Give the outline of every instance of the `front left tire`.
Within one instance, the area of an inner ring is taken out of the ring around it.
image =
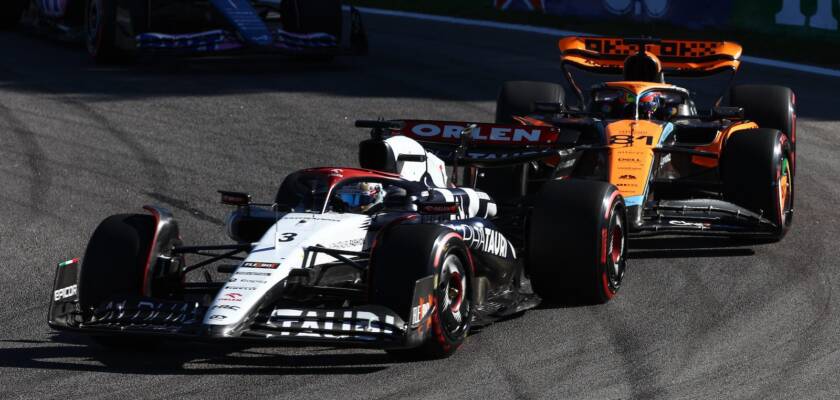
[[[739,131],[726,141],[721,160],[721,172],[724,199],[728,201],[757,213],[777,226],[770,236],[770,241],[779,241],[785,236],[792,223],[794,204],[794,179],[791,144],[785,134],[775,129],[758,128]]]
[[[447,357],[454,353],[462,344],[471,327],[472,311],[472,274],[468,251],[460,235],[450,229],[438,225],[406,224],[396,226],[383,233],[372,255],[369,282],[371,303],[382,305],[396,312],[406,321],[410,321],[413,307],[414,288],[418,280],[434,276],[437,283],[433,290],[432,313],[427,325],[422,324],[415,329],[425,330],[425,341],[417,347],[409,349],[389,350],[389,354],[400,359],[434,359]]]

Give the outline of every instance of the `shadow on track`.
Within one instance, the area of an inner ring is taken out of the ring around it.
[[[295,58],[271,56],[220,57],[191,59],[142,57],[135,65],[100,66],[92,62],[82,48],[21,33],[0,33],[0,45],[10,62],[0,62],[0,87],[11,91],[59,95],[72,94],[92,100],[131,100],[191,96],[219,96],[270,93],[319,93],[351,98],[368,97],[395,98],[423,98],[460,101],[491,100],[495,98],[498,84],[495,77],[489,74],[485,77],[493,80],[493,91],[467,90],[451,87],[450,81],[462,80],[467,76],[452,76],[451,67],[431,61],[436,51],[428,46],[416,49],[386,45],[368,57],[341,57],[330,63],[306,62]]]
[[[74,371],[159,375],[305,375],[368,374],[388,369],[393,360],[385,353],[337,353],[329,349],[316,349],[305,355],[293,355],[279,354],[266,347],[256,347],[241,345],[168,342],[153,350],[124,350],[116,351],[99,347],[82,335],[61,333],[53,335],[52,340],[1,340],[5,343],[18,343],[27,347],[0,348],[0,367]]]

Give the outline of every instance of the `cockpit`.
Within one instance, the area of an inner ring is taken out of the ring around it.
[[[591,101],[589,110],[595,114],[599,114],[605,119],[639,119],[668,121],[676,117],[688,117],[696,115],[696,109],[687,92],[683,89],[658,87],[643,91],[638,94],[626,88],[607,85],[597,85],[591,92]]]
[[[321,172],[302,171],[289,175],[283,182],[276,196],[279,212],[342,212],[366,214],[373,214],[385,210],[406,209],[411,207],[409,194],[412,190],[412,182],[378,177],[353,177],[345,179]]]

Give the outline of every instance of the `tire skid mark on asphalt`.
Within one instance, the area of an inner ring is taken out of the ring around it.
[[[10,126],[10,130],[18,141],[23,146],[27,161],[27,166],[32,173],[29,188],[29,203],[28,208],[35,218],[41,218],[46,208],[46,200],[49,196],[53,178],[46,154],[38,140],[37,133],[28,128],[26,124],[15,115],[15,111],[0,101],[0,118],[6,121]]]
[[[31,203],[25,200],[17,199],[7,196],[0,194],[0,200],[2,200],[2,203],[7,204],[13,205],[19,207],[23,212],[27,212],[32,210]],[[55,221],[53,222],[72,223],[74,221],[54,212],[48,208],[42,208],[37,210],[37,213],[42,216],[46,216]]]
[[[683,371],[693,363],[696,356],[700,355],[706,344],[704,340],[709,337],[712,332],[725,324],[731,316],[727,305],[733,303],[729,301],[735,291],[731,289],[741,277],[746,275],[746,271],[739,270],[729,271],[735,278],[729,282],[728,288],[722,289],[726,294],[721,301],[712,294],[714,290],[720,291],[720,288],[713,289],[703,283],[703,278],[695,269],[689,268],[685,270],[686,280],[689,284],[690,289],[683,292],[683,294],[697,298],[699,307],[692,308],[693,313],[687,320],[688,324],[685,330],[696,336],[697,340],[690,341],[687,346],[682,349],[682,355],[676,358],[681,361],[679,371]],[[690,283],[697,283],[691,286]]]
[[[611,313],[605,319],[610,322],[603,323],[606,327],[615,353],[619,355],[627,384],[630,390],[629,399],[671,398],[663,387],[657,385],[652,381],[660,376],[655,368],[651,367],[647,361],[647,346],[638,338],[644,336],[633,332],[632,325],[618,313]]]
[[[199,209],[192,206],[186,201],[169,196],[161,193],[148,192],[144,194],[154,199],[159,202],[170,206],[178,210],[186,212],[192,217],[199,220],[211,223],[218,226],[224,226],[225,224],[223,220],[212,216]]]
[[[150,186],[157,192],[164,192],[168,190],[169,176],[163,163],[140,141],[135,138],[131,133],[124,130],[115,124],[105,116],[102,112],[80,99],[69,97],[60,97],[62,102],[78,110],[84,115],[97,124],[109,134],[120,142],[132,152],[132,156],[140,162],[143,170],[145,179]]]
[[[507,387],[513,397],[517,399],[533,399],[537,397],[528,390],[528,382],[509,367],[510,361],[504,357],[505,354],[504,349],[499,349],[499,345],[495,343],[482,340],[482,334],[470,334],[467,339],[476,347],[481,350],[481,354],[476,354],[475,356],[481,355],[490,360],[495,368],[494,369],[499,372],[505,387]],[[499,323],[504,323],[507,321],[502,321]]]

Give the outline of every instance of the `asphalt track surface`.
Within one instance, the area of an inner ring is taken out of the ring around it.
[[[606,306],[538,309],[475,333],[452,359],[399,364],[380,351],[316,348],[241,347],[173,344],[156,353],[114,353],[99,349],[83,337],[52,332],[45,323],[55,262],[82,255],[88,236],[103,217],[154,202],[171,208],[180,220],[186,241],[193,243],[223,243],[221,224],[226,210],[218,204],[217,189],[247,190],[258,199],[270,199],[285,173],[315,165],[356,165],[356,143],[367,135],[351,126],[354,118],[430,117],[444,119],[491,121],[498,85],[509,79],[561,80],[552,37],[369,15],[372,56],[323,66],[271,60],[148,63],[137,67],[102,68],[91,64],[80,48],[16,33],[0,33],[0,267],[0,398],[144,398],[283,398],[315,399],[480,398],[669,399],[680,398],[840,398],[840,299],[838,270],[840,227],[836,202],[840,195],[838,80],[746,65],[738,81],[780,83],[794,87],[799,99],[799,151],[795,225],[785,240],[777,245],[742,246],[718,239],[663,239],[634,241],[629,272],[620,295]]]

